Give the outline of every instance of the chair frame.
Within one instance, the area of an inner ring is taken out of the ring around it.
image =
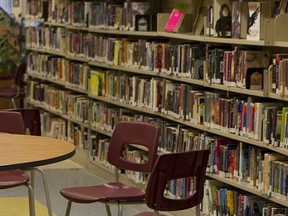
[[[1,121],[0,130],[1,132],[17,134],[25,134],[25,128],[23,118],[21,114],[19,113],[15,113],[8,111],[4,110],[0,110],[0,118],[2,117]],[[1,188],[1,189],[8,188],[13,188],[22,185],[26,186],[28,190],[29,206],[30,216],[35,216],[35,207],[34,194],[34,190],[32,184],[28,181],[24,183],[19,185],[6,186]],[[19,170],[7,170],[9,171],[0,171],[0,173],[3,172],[5,175],[19,172],[18,174],[21,175],[23,171]],[[11,122],[15,123],[12,126]],[[3,126],[1,129],[1,125]]]
[[[29,133],[30,135],[41,136],[41,128],[40,113],[39,109],[33,108],[17,108],[15,109],[9,109],[8,111],[16,112],[21,113],[24,123],[26,129],[29,129]],[[31,184],[34,189],[35,175],[35,171],[37,171],[41,174],[45,193],[46,202],[48,213],[49,216],[52,216],[52,210],[50,196],[47,181],[47,177],[45,172],[41,169],[37,167],[32,167],[28,169],[25,169],[25,171],[31,171]]]
[[[15,98],[17,98],[22,95],[21,94],[24,89],[23,75],[26,73],[26,63],[20,63],[20,65],[18,66],[16,71],[14,75],[14,84],[12,88],[11,86],[10,89],[14,88],[16,88],[16,92],[13,96],[9,97],[5,96],[1,96],[1,90],[9,90],[9,89],[9,88],[1,89],[0,87],[0,97],[5,98],[10,98],[11,102],[13,108],[16,108],[16,105]]]
[[[116,126],[110,140],[110,146],[109,144],[107,159],[110,164],[115,166],[115,182],[108,182],[111,184],[123,184],[120,186],[128,186],[119,182],[119,178],[118,169],[122,169],[135,171],[149,173],[152,171],[155,162],[157,158],[157,150],[159,141],[160,129],[158,126],[149,123],[141,122],[119,122]],[[82,196],[81,200],[74,199],[73,196],[80,194],[74,191],[79,189],[83,191],[83,188],[88,189],[91,187],[83,187],[65,188],[60,191],[61,195],[68,199],[68,202],[65,215],[67,216],[70,214],[72,202],[84,203],[88,203],[99,202],[105,204],[107,216],[111,216],[110,204],[117,204],[118,208],[118,214],[119,216],[123,215],[123,205],[130,204],[144,204],[145,189],[135,188],[137,190],[141,190],[141,198],[134,199],[132,200],[125,196],[120,199],[103,195],[104,194],[99,195],[99,194],[96,195],[97,199],[86,201]],[[148,149],[147,153],[148,159],[147,163],[143,163],[141,164],[133,162],[127,160],[122,157],[122,153],[123,147],[130,144],[136,144],[144,146]],[[94,187],[105,187],[106,183],[105,185],[99,185]],[[129,189],[134,189],[134,187],[129,187]],[[151,136],[147,136],[148,133]]]
[[[157,160],[154,167],[149,179],[146,190],[145,200],[148,207],[154,210],[154,215],[157,216],[159,215],[159,211],[176,211],[196,207],[196,215],[200,216],[200,208],[199,204],[201,204],[204,194],[204,189],[206,169],[208,162],[209,154],[209,150],[194,150],[192,151],[176,153],[171,153],[160,155]],[[168,182],[175,179],[190,178],[195,178],[196,186],[192,194],[185,198],[175,199],[164,196],[165,190]],[[150,215],[153,213],[140,213],[139,216]]]

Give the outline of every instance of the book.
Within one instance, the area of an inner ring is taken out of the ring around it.
[[[138,31],[147,31],[151,30],[151,15],[149,14],[136,14],[135,17],[135,30]]]
[[[270,183],[270,176],[272,175],[271,171],[270,166],[271,161],[281,160],[285,160],[286,159],[285,155],[282,155],[278,153],[273,152],[271,153],[266,153],[264,154],[263,169],[263,183],[262,189],[263,187],[262,193],[266,195],[269,195]]]
[[[102,96],[104,95],[104,91],[105,87],[104,88],[105,78],[105,71],[103,71],[100,69],[92,69],[90,72],[90,94],[96,96]]]
[[[281,131],[280,138],[280,142],[285,143],[286,140],[284,139],[287,138],[286,133],[287,128],[286,124],[288,116],[287,115],[288,111],[288,107],[283,107],[282,112],[282,116]]]
[[[227,36],[231,37],[231,15],[229,0],[214,0],[213,5],[213,27],[214,31],[213,32],[213,36],[218,37],[227,37]],[[227,32],[222,35],[223,31],[225,32],[226,30],[230,32],[230,34],[230,35],[226,35],[229,34],[228,32]],[[227,27],[226,24],[227,24],[230,26],[230,31]],[[218,30],[219,26],[221,29]],[[227,21],[228,21],[227,23],[226,22]],[[219,25],[220,23],[220,27]]]
[[[259,41],[264,39],[264,18],[272,17],[271,16],[271,4],[266,2],[267,3],[261,2],[248,2],[248,18],[247,35],[246,39],[249,40],[255,40]]]
[[[231,13],[232,19],[232,27],[231,25],[232,31],[232,38],[246,38],[247,34],[247,27],[248,9],[248,3],[246,2],[232,2],[232,9]]]
[[[177,9],[173,9],[167,22],[165,26],[165,31],[170,32],[177,32],[177,31],[179,28],[184,18],[185,14],[183,11]]]
[[[247,84],[249,84],[249,88],[251,88],[251,76],[252,72],[258,71],[259,73],[263,73],[263,68],[267,68],[269,65],[270,60],[270,56],[269,52],[264,51],[248,50],[242,50],[240,55],[239,58],[239,71],[237,72],[236,79],[236,85],[241,88],[247,88]],[[256,85],[252,86],[255,87],[259,88],[259,86],[256,81]],[[247,71],[249,70],[248,75],[249,73],[249,78],[247,75]],[[261,81],[261,77],[257,80]],[[250,79],[249,80],[249,81],[246,80]]]
[[[128,23],[128,27],[130,24],[130,26],[129,30],[133,30],[132,31],[136,29],[136,19],[137,15],[148,15],[150,16],[150,2],[146,2],[148,1],[144,2],[129,2],[130,9],[131,13],[129,13],[131,23]],[[144,18],[143,20],[143,24],[142,28],[144,25]],[[138,24],[139,22],[139,16],[138,18]],[[137,28],[139,29],[139,25]],[[149,19],[150,22],[150,17]],[[146,19],[145,20],[146,22]],[[147,24],[148,26],[148,23]]]
[[[214,12],[214,7],[210,5],[210,6],[207,7],[207,12],[206,23],[205,36],[206,36],[210,37],[214,35],[214,14],[213,10]]]
[[[197,12],[197,14],[193,25],[192,32],[195,35],[203,35],[204,33],[204,18],[207,14],[208,13],[207,8],[208,7],[201,6]]]
[[[248,195],[244,195],[244,215],[247,216],[251,215],[258,216],[262,216],[262,210],[267,201],[264,199],[255,195],[251,195],[246,194]]]

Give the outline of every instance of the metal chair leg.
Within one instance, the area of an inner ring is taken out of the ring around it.
[[[123,214],[123,205],[122,204],[118,202],[117,205],[118,203],[118,216],[122,216]]]
[[[44,190],[45,190],[46,202],[48,211],[48,215],[51,216],[52,216],[52,211],[50,197],[48,187],[47,180],[45,172],[41,169],[37,167],[33,167],[31,171],[31,181],[34,185],[34,174],[33,174],[35,170],[41,173],[43,182]]]
[[[196,216],[200,216],[200,206],[198,205],[196,205]]]
[[[11,100],[11,104],[12,102],[13,109],[17,108],[16,105],[15,100],[12,96]]]
[[[154,210],[154,216],[159,216],[159,211],[158,210]]]
[[[65,216],[69,216],[70,214],[71,207],[72,203],[72,201],[68,200],[68,204],[67,204]]]
[[[30,216],[35,216],[35,206],[34,195],[34,191],[32,186],[28,183],[26,185],[28,189],[29,204],[29,208]]]
[[[31,172],[31,176],[30,183],[33,189],[34,189],[35,181],[35,172],[34,171],[36,170],[32,169],[30,170]]]
[[[111,216],[111,210],[109,204],[105,204],[107,216]]]

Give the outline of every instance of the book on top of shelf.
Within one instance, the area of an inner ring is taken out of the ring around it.
[[[136,14],[135,17],[135,30],[138,31],[147,31],[151,30],[151,15],[149,14]]]
[[[271,16],[271,4],[267,2],[248,2],[248,18],[247,35],[246,39],[249,40],[254,40],[258,41],[264,39],[264,18],[267,18]]]
[[[201,6],[197,12],[195,20],[193,25],[192,32],[195,35],[203,35],[204,33],[204,18],[207,14],[208,12],[208,8],[203,6]]]
[[[130,30],[135,30],[136,26],[136,19],[137,15],[145,15],[149,16],[151,15],[150,10],[150,2],[146,2],[148,1],[144,2],[130,2],[131,10],[131,19],[130,19],[132,23],[130,23]],[[144,20],[143,18],[143,27],[144,25],[144,21],[146,21],[146,19]],[[138,22],[140,21],[138,20],[137,20]],[[150,17],[149,20],[150,22]],[[148,26],[148,23],[147,24]],[[138,27],[139,29],[139,26]]]
[[[225,3],[221,1],[221,6],[216,4],[215,2],[214,5],[214,27],[215,31],[214,32],[214,36],[223,37],[227,38],[231,37],[231,12],[230,8],[229,3]],[[220,8],[218,7],[220,6]]]
[[[232,38],[246,38],[247,34],[247,27],[248,9],[248,3],[246,2],[233,2],[232,5],[232,9],[231,13],[232,19]]]
[[[165,27],[165,31],[172,32],[176,32],[176,29],[180,26],[183,19],[184,19],[185,13],[182,11],[177,9],[173,9],[170,15],[170,17],[169,17]]]

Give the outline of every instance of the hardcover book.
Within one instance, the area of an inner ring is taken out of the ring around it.
[[[269,3],[257,2],[248,2],[248,12],[247,35],[246,39],[249,40],[256,40],[258,41],[264,39],[264,18],[267,18],[271,16],[271,6]]]
[[[193,25],[192,32],[195,35],[203,35],[204,33],[204,17],[207,15],[208,11],[207,7],[201,6],[203,7],[200,7],[198,11]]]
[[[145,20],[143,19],[140,20],[139,17],[137,19],[138,23],[136,21],[136,16],[139,15],[149,15],[150,17],[150,3],[148,2],[131,2],[131,9],[132,23],[130,31],[131,30],[135,30],[137,24],[141,23],[140,21],[142,21],[142,28],[145,29],[143,28],[149,29],[147,28],[148,24],[149,23],[144,23],[146,20],[147,22],[151,20],[147,20],[147,16]],[[145,25],[145,24],[147,25],[146,28]],[[139,29],[139,25],[137,28]]]
[[[214,31],[212,36],[216,36],[215,37],[219,36],[224,37],[224,35],[219,35],[219,32],[217,32],[216,28],[219,28],[215,25],[217,25],[217,21],[218,21],[218,25],[219,27],[219,23],[223,22],[228,16],[231,18],[231,11],[230,13],[231,8],[229,2],[229,0],[214,0],[213,7],[213,21],[212,19],[213,27]],[[221,27],[226,28],[224,25]],[[224,7],[227,6],[228,6],[228,8]],[[230,25],[231,23],[231,19],[230,20]],[[231,33],[230,36],[231,38]],[[231,29],[230,30],[231,32]]]
[[[233,2],[232,5],[232,9],[231,13],[232,19],[232,38],[246,38],[247,34],[247,26],[248,8],[248,3],[246,2]]]

